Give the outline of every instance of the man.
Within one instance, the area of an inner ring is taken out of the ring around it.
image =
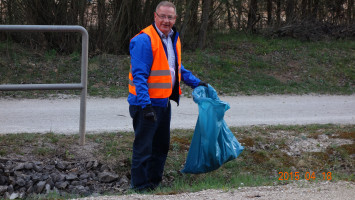
[[[197,78],[181,64],[181,45],[178,33],[174,26],[176,18],[176,9],[175,5],[167,1],[162,1],[157,6],[154,16],[154,23],[143,30],[133,38],[130,43],[131,66],[129,74],[129,92],[128,101],[130,105],[129,109],[133,122],[133,126],[135,133],[135,139],[133,145],[133,149],[131,173],[131,187],[137,191],[143,191],[152,190],[156,188],[162,180],[164,167],[169,148],[170,138],[170,131],[171,109],[170,100],[176,101],[178,105],[181,92],[180,85],[181,80],[191,87],[194,88],[200,85],[206,86],[208,85]]]

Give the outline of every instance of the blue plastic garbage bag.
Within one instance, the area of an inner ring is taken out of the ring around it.
[[[218,168],[223,164],[234,159],[243,151],[244,147],[240,145],[240,144],[228,127],[223,118],[225,113],[230,107],[228,103],[220,100],[214,88],[209,85],[208,88],[202,86],[196,87],[192,93],[194,102],[198,104],[199,114],[194,133],[186,161],[184,169],[181,170],[182,173],[191,173],[195,174],[202,173],[206,173],[214,170]]]

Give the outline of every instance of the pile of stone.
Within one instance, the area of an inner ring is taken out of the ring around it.
[[[94,194],[99,194],[105,192],[121,192],[127,190],[129,187],[129,179],[125,176],[120,176],[112,171],[108,166],[101,164],[97,161],[67,162],[68,161],[54,160],[45,162],[13,160],[0,158],[0,198],[11,199],[22,198],[36,194],[47,194],[53,192],[61,195],[72,194],[77,194],[81,196],[88,196]]]

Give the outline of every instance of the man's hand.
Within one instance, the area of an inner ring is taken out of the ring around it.
[[[149,104],[144,108],[143,109],[143,115],[144,119],[154,122],[156,122],[157,121],[156,114],[151,104]]]
[[[209,87],[208,86],[208,84],[202,81],[200,81],[198,85],[199,86]]]

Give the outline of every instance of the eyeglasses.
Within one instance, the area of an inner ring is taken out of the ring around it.
[[[176,19],[176,16],[172,16],[170,15],[168,16],[164,15],[160,15],[157,13],[155,14],[162,20],[169,19],[167,20],[172,21]]]

